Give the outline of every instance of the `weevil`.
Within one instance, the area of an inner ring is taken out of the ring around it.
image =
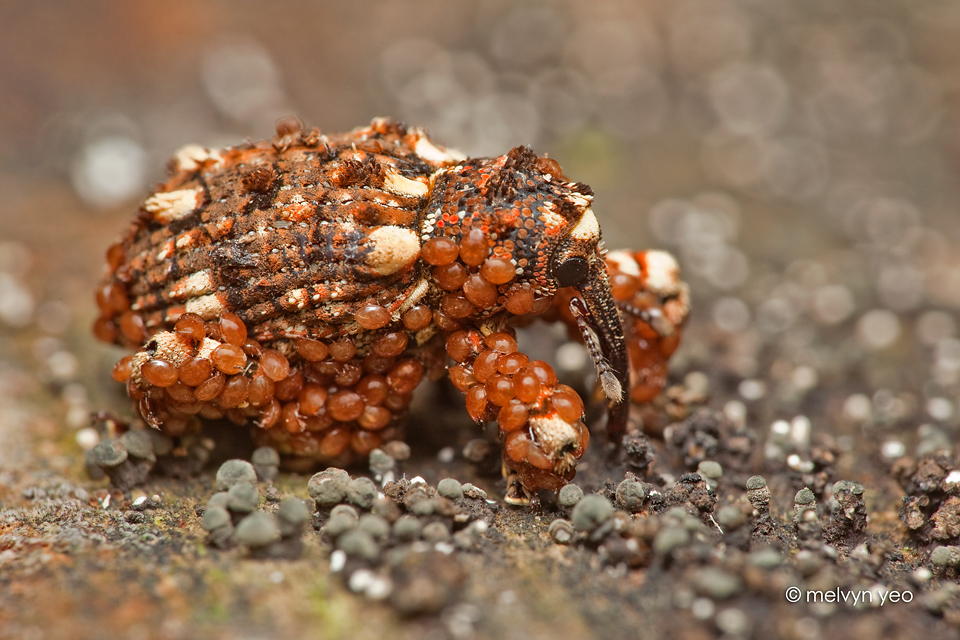
[[[377,118],[370,125],[342,134],[325,134],[285,119],[271,140],[222,149],[185,146],[171,162],[170,175],[140,206],[136,220],[107,252],[107,274],[96,295],[100,316],[93,329],[102,340],[137,350],[117,363],[112,376],[124,384],[145,423],[176,439],[196,430],[201,418],[252,425],[256,443],[275,447],[288,462],[344,465],[401,436],[406,410],[421,379],[449,376],[474,420],[498,422],[509,504],[525,504],[541,489],[557,490],[572,479],[589,440],[581,396],[558,380],[552,366],[518,351],[515,330],[537,318],[563,322],[589,350],[608,409],[607,433],[616,439],[627,427],[629,401],[651,401],[665,384],[668,359],[678,345],[690,298],[674,258],[664,251],[605,251],[590,187],[565,177],[558,163],[521,146],[495,158],[470,158],[434,143],[424,130]]]

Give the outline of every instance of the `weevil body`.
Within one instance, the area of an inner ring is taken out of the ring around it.
[[[558,489],[571,479],[589,440],[579,395],[558,381],[552,367],[517,351],[514,328],[537,316],[560,318],[588,346],[610,408],[608,432],[615,436],[626,428],[628,400],[649,401],[664,384],[667,359],[676,347],[689,302],[673,258],[664,252],[604,252],[588,186],[566,180],[558,164],[521,146],[498,158],[468,159],[433,143],[422,131],[379,118],[369,126],[336,136],[284,124],[273,140],[218,151],[188,146],[174,157],[171,178],[145,200],[132,227],[107,253],[108,274],[96,297],[101,314],[94,331],[103,340],[139,349],[114,368],[147,424],[175,438],[197,427],[198,417],[254,424],[254,437],[292,459],[342,465],[399,436],[406,409],[421,378],[447,375],[465,395],[468,413],[477,421],[499,421],[509,502],[523,504],[539,489]]]

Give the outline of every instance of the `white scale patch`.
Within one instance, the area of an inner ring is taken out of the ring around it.
[[[546,455],[552,459],[557,459],[561,450],[566,446],[577,441],[579,434],[574,426],[555,416],[549,417],[531,418],[530,424],[537,441]]]
[[[285,300],[289,305],[301,309],[305,306],[308,296],[308,291],[303,288],[288,291]]]
[[[168,223],[183,218],[196,210],[200,203],[201,189],[197,188],[180,190],[156,194],[147,199],[144,203],[145,210],[153,214],[158,221]]]
[[[389,170],[385,173],[384,188],[392,193],[399,196],[420,198],[426,196],[429,190],[428,185],[420,181],[407,178],[401,175],[394,170]]]
[[[395,313],[393,314],[392,319],[395,322],[399,320],[401,315],[418,303],[429,290],[430,284],[427,279],[420,279],[417,283]]]
[[[600,231],[599,224],[591,208],[587,208],[576,225],[571,232],[570,236],[575,239],[589,242],[593,242],[599,239],[600,235]]]
[[[156,343],[155,356],[148,355],[146,351],[140,351],[133,355],[132,372],[132,378],[139,386],[145,383],[142,376],[141,367],[152,358],[162,359],[178,367],[189,358],[193,357],[193,345],[191,341],[171,331],[162,331],[155,334],[151,339]],[[213,350],[222,344],[205,337],[196,356],[203,358],[209,358]]]
[[[158,261],[164,261],[174,253],[174,249],[175,245],[172,239],[168,239],[161,245],[161,249],[158,251],[157,258]]]
[[[638,264],[630,253],[622,250],[610,252],[607,256],[607,259],[615,264],[620,271],[626,274],[639,278],[641,277],[641,272]]]
[[[419,137],[414,145],[415,153],[429,162],[441,163],[444,164],[454,162],[459,162],[466,159],[465,155],[457,150],[444,148],[436,146],[426,135],[422,130],[416,130]]]
[[[415,231],[397,226],[388,225],[374,229],[369,235],[367,241],[373,245],[372,251],[367,256],[367,264],[371,267],[380,275],[384,276],[396,273],[414,262],[419,257],[420,245]]]
[[[189,339],[182,337],[174,332],[165,331],[157,333],[153,336],[156,346],[155,358],[167,361],[176,366],[178,366],[192,356],[192,343]]]
[[[207,269],[192,274],[179,280],[171,289],[171,296],[175,298],[180,298],[193,297],[212,293],[216,288],[212,278],[211,270]]]
[[[425,242],[431,238],[436,228],[436,224],[441,215],[441,211],[438,207],[437,209],[426,214],[421,223],[420,231],[422,240]],[[445,169],[441,169],[433,173],[429,179],[430,183],[434,184],[439,176],[449,170]],[[461,220],[466,212],[459,212]]]
[[[186,311],[200,316],[206,320],[212,319],[221,315],[225,310],[225,303],[221,298],[222,294],[209,294],[189,299],[186,303]]]
[[[219,152],[194,144],[189,144],[180,148],[175,154],[175,160],[179,169],[183,171],[192,171],[198,168],[200,164],[210,160],[215,161],[215,166],[221,164],[223,160]]]
[[[219,347],[222,343],[216,341],[209,338],[204,338],[197,352],[197,357],[202,358],[209,358],[214,350]]]
[[[644,258],[647,274],[646,287],[657,294],[668,296],[676,294],[679,290],[680,281],[679,272],[679,266],[675,258],[667,252],[654,250],[645,252]]]
[[[552,202],[537,208],[540,213],[540,219],[546,226],[546,227],[551,229],[560,227],[567,223],[564,217],[554,212],[554,204]]]
[[[569,197],[576,206],[583,208],[589,206],[593,199],[593,196],[583,195],[576,191],[577,184],[569,181],[566,186],[574,191]]]

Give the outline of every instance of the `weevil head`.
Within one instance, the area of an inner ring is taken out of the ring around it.
[[[546,203],[542,236],[545,250],[537,262],[533,275],[540,291],[552,293],[564,288],[570,288],[580,294],[570,302],[570,310],[576,321],[598,372],[603,390],[613,406],[608,427],[613,433],[625,429],[627,404],[623,401],[625,390],[629,389],[629,368],[625,338],[619,311],[612,295],[598,219],[592,209],[593,192],[586,185],[566,181],[561,175],[551,194],[553,199]],[[559,174],[559,166],[554,162],[544,167],[548,174],[554,167]]]
[[[607,429],[612,433],[622,432],[626,426],[627,403],[623,400],[629,387],[629,366],[625,337],[618,307],[612,295],[609,278],[603,255],[599,225],[591,209],[586,207],[579,218],[555,248],[548,267],[548,276],[552,278],[557,288],[570,287],[580,295],[571,299],[569,309],[576,322],[597,370],[603,391],[611,403],[611,412]]]

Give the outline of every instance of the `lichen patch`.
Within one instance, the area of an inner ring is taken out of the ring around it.
[[[171,289],[171,296],[176,299],[205,295],[213,292],[216,288],[210,269],[206,269],[194,273],[176,282]]]
[[[385,173],[384,188],[394,194],[398,196],[420,198],[426,196],[429,190],[428,186],[425,183],[407,178],[394,171],[388,171]]]
[[[668,252],[652,250],[646,252],[644,260],[646,271],[646,286],[652,291],[661,295],[674,295],[678,292],[680,283],[679,265],[674,257]]]
[[[221,315],[227,310],[225,301],[221,299],[221,294],[213,294],[205,295],[190,299],[186,303],[186,311],[190,313],[194,313],[206,320],[212,319]]]
[[[156,219],[165,224],[182,218],[190,214],[197,209],[201,200],[201,189],[199,188],[185,189],[155,194],[147,199],[144,203],[144,209],[153,214]]]
[[[418,132],[420,136],[415,143],[414,148],[417,155],[430,162],[444,164],[461,161],[467,158],[465,155],[457,150],[438,147],[422,132]]]
[[[281,303],[284,308],[289,309],[303,309],[307,302],[309,293],[306,288],[298,288],[287,292]]]
[[[591,208],[587,208],[576,225],[571,232],[570,236],[575,239],[589,242],[593,242],[599,239],[600,235],[600,229],[599,224]]]
[[[572,444],[576,445],[579,435],[577,428],[556,416],[548,416],[530,418],[530,425],[536,440],[545,454],[551,459],[556,460],[560,458],[562,450]]]
[[[414,262],[419,257],[420,245],[414,230],[393,226],[381,226],[372,231],[368,237],[368,242],[373,246],[367,257],[367,264],[371,267],[380,275],[390,275],[396,273]]]
[[[217,151],[194,144],[189,144],[180,148],[175,154],[175,161],[179,170],[184,171],[194,171],[207,161],[211,161],[217,164],[222,163],[222,157]]]
[[[608,253],[606,259],[613,263],[623,273],[639,278],[641,277],[641,272],[639,266],[629,251],[619,250]]]

